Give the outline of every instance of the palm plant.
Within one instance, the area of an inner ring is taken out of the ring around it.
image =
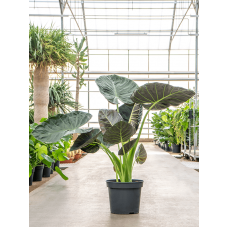
[[[65,66],[68,62],[72,62],[72,55],[71,44],[66,40],[66,36],[65,32],[58,29],[53,29],[52,25],[50,29],[48,29],[30,24],[29,27],[29,57],[30,69],[34,71],[34,79],[33,83],[34,87],[34,122],[39,123],[40,119],[44,117],[47,118],[48,116],[49,90],[49,81],[48,68],[55,68]]]
[[[111,75],[107,76],[101,76],[95,80],[100,91],[109,102],[116,105],[116,110],[103,109],[99,111],[99,119],[100,129],[80,129],[80,127],[91,119],[92,115],[88,113],[77,111],[62,115],[60,114],[53,118],[50,118],[37,127],[33,133],[34,137],[43,142],[57,142],[62,136],[74,133],[81,133],[74,143],[70,150],[74,150],[81,149],[86,152],[90,153],[94,153],[101,149],[107,154],[113,164],[116,175],[116,181],[127,182],[132,182],[132,173],[135,162],[140,164],[144,163],[147,157],[146,151],[142,143],[137,147],[142,132],[143,126],[150,110],[161,110],[171,106],[177,106],[191,98],[195,94],[193,91],[163,83],[148,83],[140,87],[133,81],[127,78],[116,75]],[[110,151],[109,147],[114,144],[118,144],[118,157],[115,153]],[[142,107],[146,108],[147,112],[142,121],[141,127],[140,125],[142,114]],[[130,140],[138,129],[139,131],[137,138]],[[119,107],[119,101],[125,103]]]

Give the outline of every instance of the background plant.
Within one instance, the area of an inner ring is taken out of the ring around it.
[[[154,113],[151,120],[151,127],[152,127],[155,139],[159,140],[160,142],[164,142],[164,140],[167,140],[167,135],[168,133],[168,140],[171,146],[172,143],[177,144],[183,144],[186,138],[186,143],[188,146],[188,139],[189,131],[191,131],[191,135],[193,135],[194,128],[189,129],[189,111],[192,110],[193,112],[193,102],[189,100],[180,106],[175,110],[171,110],[168,108],[165,110],[158,113]],[[195,111],[195,121],[197,127],[199,123],[199,105]],[[197,128],[199,127],[195,128],[195,132],[199,129]],[[193,142],[193,138],[192,136],[191,143],[192,144]]]
[[[34,25],[30,23],[29,26],[29,63],[33,66],[51,66],[55,68],[62,66],[66,66],[67,63],[72,61],[73,56],[71,47],[72,47],[71,43],[67,41],[65,32],[59,29],[54,29],[53,25],[48,29],[44,27],[39,27]]]
[[[77,39],[76,40],[74,43],[75,50],[73,50],[74,56],[73,54],[74,58],[72,64],[75,67],[76,71],[77,72],[71,75],[76,78],[76,93],[75,102],[78,103],[79,103],[79,91],[83,85],[87,85],[84,82],[83,76],[85,72],[88,68],[87,59],[88,55],[85,53],[88,48],[87,46],[83,49],[82,50],[85,41],[85,37],[83,37],[79,43]],[[75,110],[78,110],[78,108],[75,108]]]
[[[52,68],[63,67],[72,62],[74,56],[73,56],[71,47],[72,47],[71,43],[67,40],[65,32],[58,29],[54,29],[52,25],[51,28],[47,29],[43,27],[39,27],[29,23],[29,54],[30,72],[34,72],[34,78],[33,82],[34,90],[33,98],[34,102],[34,120],[37,124],[41,118],[48,118],[49,88],[49,80],[48,69]]]

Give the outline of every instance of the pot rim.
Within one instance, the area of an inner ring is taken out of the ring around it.
[[[116,179],[108,179],[110,180],[106,180],[106,183],[107,187],[112,188],[140,188],[143,186],[143,182],[145,181],[138,179],[132,179],[132,182],[116,182]]]

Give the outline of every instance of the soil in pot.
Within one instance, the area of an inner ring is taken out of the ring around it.
[[[32,173],[30,177],[29,178],[29,186],[32,186],[33,178],[35,170],[35,168],[33,168],[32,171]]]
[[[43,173],[44,165],[39,165],[35,167],[35,173],[34,171],[33,181],[41,181],[42,179]]]
[[[179,144],[180,145],[172,144],[172,152],[175,153],[180,153],[181,151],[181,145]]]
[[[141,188],[143,185],[143,180],[141,180],[133,179],[132,182],[118,182],[117,183],[115,179],[111,179],[106,181],[108,189],[109,189],[109,195],[110,207],[111,213],[118,214],[135,214],[139,213],[140,202],[141,192]]]
[[[43,173],[43,177],[50,177],[51,172],[51,168],[50,168],[46,166],[44,166]]]

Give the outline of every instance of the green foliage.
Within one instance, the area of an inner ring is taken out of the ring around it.
[[[32,134],[36,139],[41,141],[45,143],[53,143],[57,142],[63,137],[67,135],[69,135],[73,133],[81,133],[89,131],[85,129],[78,129],[86,123],[92,118],[92,114],[80,111],[74,111],[66,114],[59,114],[53,117],[51,117],[46,120],[36,127]]]
[[[71,47],[72,47],[71,43],[67,41],[65,32],[58,29],[54,29],[52,25],[50,29],[48,29],[43,27],[39,27],[34,25],[30,23],[29,26],[29,63],[33,66],[51,66],[56,67],[65,66],[67,62],[72,62],[73,56]]]
[[[181,106],[179,107],[175,110],[171,110],[168,108],[165,110],[158,113],[154,113],[151,120],[151,126],[153,130],[154,135],[155,135],[154,139],[159,140],[159,142],[169,142],[170,145],[174,143],[175,144],[179,144],[184,143],[185,138],[189,139],[188,138],[187,136],[189,131],[191,131],[191,135],[193,135],[193,128],[189,129],[189,111],[194,109],[193,108],[193,101],[190,107],[189,103],[190,105],[190,100],[189,100]],[[197,127],[199,124],[199,105],[195,111],[195,123]],[[195,131],[199,130],[196,126]]]
[[[71,142],[71,138],[67,137],[63,138],[58,142],[54,144],[46,144],[36,139],[33,135],[33,133],[38,126],[40,126],[36,123],[34,123],[29,125],[29,177],[30,177],[32,173],[32,169],[39,165],[44,164],[50,168],[51,168],[52,163],[56,161],[63,161],[67,159],[68,159],[66,153],[67,150],[70,146]],[[68,178],[64,176],[61,171],[61,174],[58,172],[63,179],[68,179]],[[46,118],[42,118],[40,122],[42,122],[46,121]]]
[[[110,103],[115,104],[119,104],[119,100],[123,102],[125,104],[133,105],[134,103],[131,99],[130,97],[133,92],[138,88],[138,86],[135,82],[130,79],[116,75],[110,75],[106,76],[101,76],[95,80],[95,81],[98,86],[101,93]]]

